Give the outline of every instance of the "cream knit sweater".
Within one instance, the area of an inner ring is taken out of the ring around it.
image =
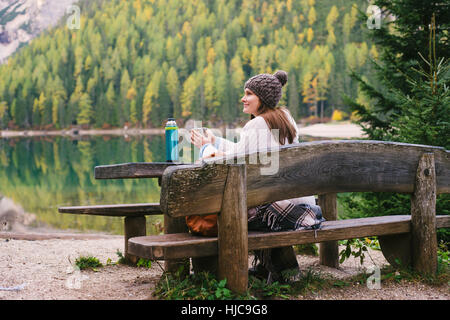
[[[240,139],[236,143],[226,139],[216,136],[214,146],[210,144],[207,144],[202,147],[200,153],[200,157],[209,155],[218,150],[224,152],[227,156],[235,154],[250,153],[281,146],[276,138],[274,137],[278,135],[278,130],[270,130],[266,122],[263,117],[258,116],[247,122],[240,133]],[[304,203],[311,204],[315,204],[315,199],[313,195],[308,197],[305,197],[290,199],[295,204]],[[293,125],[297,132],[294,139],[293,143],[299,143],[297,124],[287,109],[284,111],[287,115],[289,120]],[[287,137],[284,145],[288,145]]]

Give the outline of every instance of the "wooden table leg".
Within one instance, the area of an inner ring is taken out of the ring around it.
[[[188,233],[189,231],[185,221],[185,217],[177,218],[173,218],[167,215],[164,215],[164,234],[179,233]],[[173,274],[177,272],[182,266],[184,272],[181,272],[180,277],[183,278],[190,274],[190,259],[186,257],[185,259],[165,260],[164,265],[165,271]]]
[[[136,264],[139,258],[135,256],[128,253],[128,239],[135,237],[142,236],[146,236],[146,220],[145,216],[129,216],[125,217],[124,224],[125,246],[125,258],[132,263]]]

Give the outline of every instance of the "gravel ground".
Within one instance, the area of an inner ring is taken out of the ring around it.
[[[111,300],[139,300],[152,299],[152,290],[162,274],[161,269],[155,262],[151,269],[112,264],[106,265],[109,258],[113,263],[118,260],[117,250],[124,253],[124,242],[122,237],[101,237],[92,240],[92,234],[88,240],[53,239],[32,241],[28,240],[0,239],[0,300]],[[434,286],[421,283],[403,281],[399,283],[382,281],[380,289],[369,289],[366,285],[354,284],[340,288],[323,289],[315,293],[297,297],[297,299],[316,299],[329,300],[362,299],[389,300],[394,299],[449,300],[450,296],[449,284]],[[319,265],[318,257],[306,255],[297,255],[302,269],[306,271],[310,268],[324,276],[330,275],[337,279],[348,279],[362,271],[358,260],[349,259],[342,264],[339,270]],[[85,270],[81,271],[74,269],[74,261],[81,256],[95,256],[105,265],[97,271]],[[374,262],[368,257],[362,267],[367,268],[375,264],[379,266],[387,264],[380,251],[371,250],[370,254]]]

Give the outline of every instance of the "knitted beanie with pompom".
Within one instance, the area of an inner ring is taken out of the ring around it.
[[[275,108],[281,98],[282,94],[282,87],[286,84],[287,80],[287,73],[282,70],[277,70],[273,75],[269,74],[261,74],[251,77],[245,84],[244,89],[249,89],[260,98],[261,102],[268,107]]]

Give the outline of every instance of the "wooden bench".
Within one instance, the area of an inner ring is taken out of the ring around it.
[[[177,260],[192,257],[218,257],[218,278],[227,278],[228,288],[241,293],[247,289],[248,275],[248,250],[270,248],[307,243],[320,243],[320,262],[326,265],[338,267],[338,253],[337,240],[374,236],[379,236],[382,251],[388,261],[394,264],[397,258],[404,264],[410,263],[416,271],[435,274],[437,265],[436,229],[450,227],[450,216],[436,216],[435,208],[436,194],[450,192],[450,164],[449,151],[436,147],[389,142],[344,140],[340,141],[319,141],[287,146],[267,154],[265,159],[278,160],[278,172],[266,176],[261,170],[273,165],[263,161],[253,161],[264,154],[249,154],[227,159],[211,159],[201,164],[177,165],[167,165],[162,173],[161,184],[161,196],[159,209],[164,215],[166,235],[128,237],[126,245],[129,254],[145,258],[166,260],[176,266]],[[247,209],[268,202],[304,196],[318,194],[319,200],[326,221],[320,230],[289,231],[272,233],[247,232]],[[337,220],[336,194],[341,192],[394,192],[411,194],[411,215],[377,217],[343,220]],[[199,237],[188,234],[184,221],[186,215],[218,213],[219,237]],[[121,178],[132,178],[130,172],[142,176],[150,176],[142,164],[119,164],[122,173]],[[105,174],[111,178],[119,178],[110,167]]]

